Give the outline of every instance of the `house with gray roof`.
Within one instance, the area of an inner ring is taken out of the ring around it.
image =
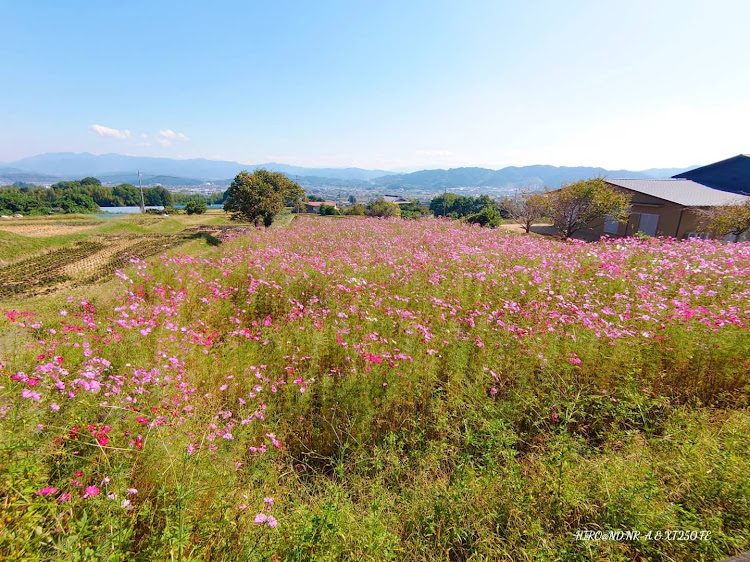
[[[717,188],[694,180],[681,177],[676,177],[669,179],[604,179],[607,183],[616,189],[631,196],[631,208],[627,222],[621,223],[609,219],[594,232],[614,236],[630,236],[638,232],[651,236],[663,236],[681,239],[695,236],[708,237],[699,227],[700,211],[711,207],[746,203],[750,198],[740,192]],[[750,167],[746,177],[735,180],[735,185],[750,185]]]

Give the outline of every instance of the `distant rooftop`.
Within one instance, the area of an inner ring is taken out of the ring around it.
[[[750,195],[750,155],[741,154],[734,157],[710,164],[675,175],[673,178],[688,179],[713,188],[740,194]]]
[[[337,203],[334,201],[313,202],[312,202],[305,202],[305,204],[309,206],[316,207],[324,205],[329,206],[337,206]]]
[[[605,178],[608,183],[685,206],[691,207],[714,206],[727,205],[744,202],[750,198],[739,194],[718,190],[687,179],[613,179]]]
[[[386,202],[399,204],[400,203],[410,203],[410,200],[403,197],[404,196],[387,194],[383,196],[383,198]]]

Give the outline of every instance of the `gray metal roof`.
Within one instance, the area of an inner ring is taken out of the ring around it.
[[[611,184],[688,207],[729,205],[748,201],[750,197],[711,188],[699,183],[685,179],[611,179],[607,178],[604,180]]]
[[[383,198],[386,202],[395,203],[408,203],[411,202],[407,199],[399,195],[387,195],[387,194],[383,196]]]

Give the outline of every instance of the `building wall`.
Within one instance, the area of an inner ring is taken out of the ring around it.
[[[653,214],[658,216],[655,235],[681,239],[689,233],[698,231],[698,217],[694,210],[687,207],[644,194],[632,191],[622,187],[609,184],[614,188],[631,196],[631,212],[627,222],[618,224],[617,233],[606,233],[612,236],[631,236],[639,231],[641,214]],[[604,234],[604,223],[592,229],[598,235]]]
[[[335,208],[337,211],[339,208],[336,202],[326,201],[319,205],[313,205],[309,203],[305,203],[305,211],[308,213],[320,213],[321,205],[326,205]]]

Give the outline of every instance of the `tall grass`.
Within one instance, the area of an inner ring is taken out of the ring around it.
[[[238,560],[369,560],[712,559],[750,547],[750,468],[749,363],[750,245],[634,239],[583,244],[509,235],[446,221],[317,220],[300,217],[281,228],[248,231],[201,256],[178,254],[132,264],[115,295],[61,298],[51,315],[29,304],[6,312],[2,363],[0,397],[0,490],[4,499],[0,552],[15,558]],[[576,541],[578,530],[707,530],[708,540]]]

